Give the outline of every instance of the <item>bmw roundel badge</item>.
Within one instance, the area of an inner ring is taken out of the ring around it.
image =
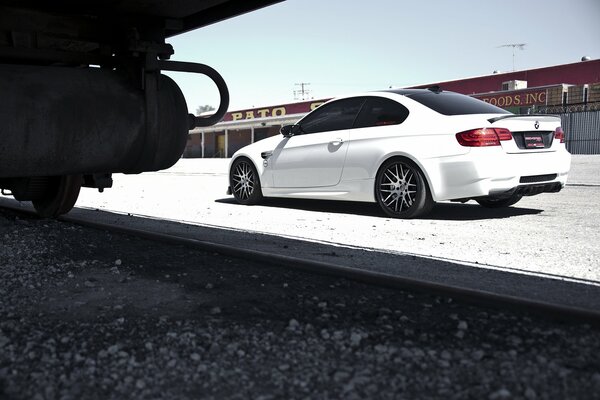
[[[540,123],[539,125],[539,121],[535,121],[534,127],[536,128],[534,129],[539,129]]]

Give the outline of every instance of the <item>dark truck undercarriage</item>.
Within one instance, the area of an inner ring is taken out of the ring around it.
[[[168,168],[178,160],[184,149],[189,129],[217,123],[227,111],[229,96],[226,84],[217,71],[204,64],[169,61],[175,50],[165,41],[168,37],[208,25],[279,2],[279,0],[206,0],[142,1],[128,0],[54,1],[0,0],[0,93],[3,97],[0,112],[0,190],[20,201],[32,201],[40,216],[53,217],[66,213],[73,207],[82,186],[103,189],[112,186],[112,173],[137,173]],[[160,71],[178,71],[203,74],[214,80],[222,100],[214,116],[198,117],[188,114],[185,100],[178,85]]]

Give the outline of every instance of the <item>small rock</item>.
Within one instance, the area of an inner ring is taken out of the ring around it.
[[[0,348],[4,347],[6,344],[10,343],[10,339],[7,337],[1,334],[0,335]]]
[[[297,330],[298,329],[300,325],[298,321],[295,319],[291,319],[288,324],[288,328],[293,331]]]
[[[468,325],[466,321],[460,320],[457,326],[457,330],[458,329],[462,331],[466,331],[468,329]]]
[[[281,371],[286,371],[290,369],[290,366],[287,364],[282,364],[278,366],[278,369]]]
[[[197,371],[200,372],[206,372],[208,370],[208,366],[205,364],[199,364],[197,368]]]
[[[350,378],[350,374],[348,372],[342,371],[337,371],[336,373],[335,371],[333,378],[335,382],[339,382],[348,380]]]
[[[360,334],[356,333],[352,333],[350,337],[351,346],[355,347],[359,345],[362,339],[362,337]]]
[[[343,339],[344,337],[344,332],[342,331],[335,331],[333,334],[333,339],[339,341]]]
[[[120,259],[116,259],[118,260],[115,260],[114,264],[117,266],[121,266],[122,264],[122,260]]]
[[[532,388],[528,387],[525,391],[524,395],[526,399],[531,400],[533,400],[537,399],[537,395],[535,391]]]
[[[504,388],[490,394],[488,397],[489,400],[497,400],[508,399],[512,398],[512,396],[511,392]]]
[[[379,353],[386,353],[388,351],[388,347],[384,345],[379,344],[374,347],[375,351]]]
[[[213,354],[219,353],[221,350],[220,346],[216,343],[212,343],[209,349],[209,352]]]

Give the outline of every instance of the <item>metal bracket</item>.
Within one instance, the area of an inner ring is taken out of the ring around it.
[[[95,173],[93,174],[87,174],[83,176],[83,187],[97,188],[101,194],[105,188],[111,188],[113,183],[112,177],[112,173]]]

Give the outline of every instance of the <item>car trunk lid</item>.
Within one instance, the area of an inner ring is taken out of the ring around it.
[[[549,152],[556,151],[560,145],[560,140],[554,140],[557,128],[561,127],[561,122],[560,118],[556,116],[540,115],[503,115],[488,119],[493,128],[505,128],[511,131],[513,139],[508,141],[501,141],[502,148],[508,153],[512,153]]]

